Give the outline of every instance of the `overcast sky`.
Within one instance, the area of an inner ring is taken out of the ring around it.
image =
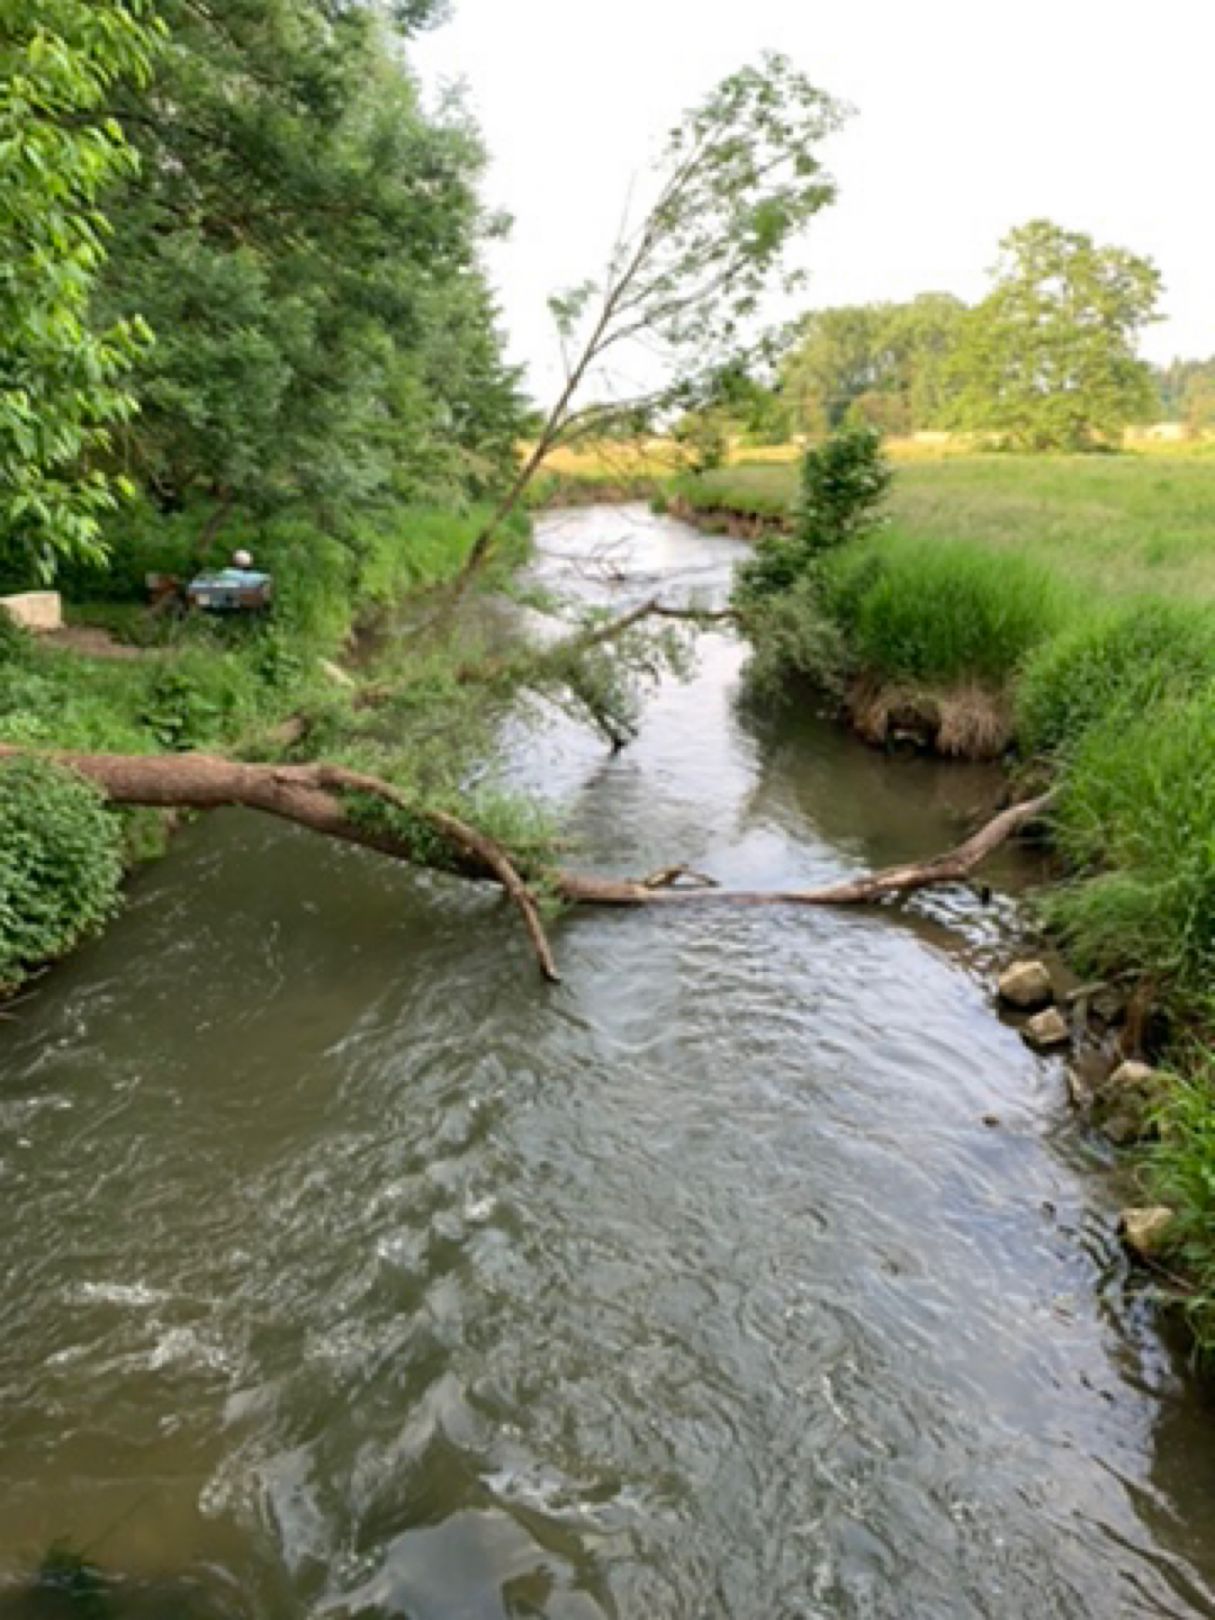
[[[812,225],[802,254],[812,273],[809,305],[905,298],[927,289],[979,296],[999,239],[1010,227],[1040,215],[1153,257],[1165,276],[1165,320],[1149,331],[1144,352],[1157,359],[1215,354],[1215,0],[743,0],[454,0],[454,20],[415,46],[414,57],[428,83],[463,80],[493,156],[488,199],[515,219],[511,239],[493,252],[491,265],[515,355],[528,362],[538,390],[552,376],[547,294],[593,274],[601,264],[630,182],[663,132],[721,76],[771,48],[786,52],[818,85],[857,109],[849,127],[826,148],[840,199]]]

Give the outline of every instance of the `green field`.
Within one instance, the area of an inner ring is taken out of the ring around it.
[[[1061,576],[1108,593],[1201,596],[1215,601],[1215,455],[1153,455],[1053,457],[978,456],[898,463],[889,511],[895,529],[913,539],[974,541],[992,549],[1014,551],[1044,563]],[[768,462],[740,465],[677,483],[678,492],[696,506],[775,518],[787,513],[797,498],[797,464]]]

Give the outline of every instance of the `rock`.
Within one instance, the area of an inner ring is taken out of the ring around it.
[[[1067,1020],[1057,1008],[1051,1008],[1030,1018],[1022,1030],[1023,1037],[1029,1045],[1040,1051],[1052,1050],[1070,1042],[1071,1034]]]
[[[1126,1060],[1115,1069],[1101,1088],[1102,1096],[1124,1096],[1131,1093],[1142,1095],[1154,1094],[1159,1091],[1160,1077],[1158,1072],[1149,1065],[1136,1060]]]
[[[61,594],[54,591],[36,591],[0,597],[0,608],[18,625],[28,630],[40,632],[61,630],[63,623]]]
[[[1085,1045],[1079,1051],[1067,1072],[1067,1084],[1071,1103],[1079,1110],[1087,1112],[1092,1108],[1097,1092],[1108,1076],[1108,1063],[1101,1051]]]
[[[1094,1099],[1094,1114],[1105,1135],[1118,1145],[1124,1146],[1152,1135],[1155,1129],[1153,1111],[1162,1098],[1165,1083],[1162,1076],[1147,1064],[1132,1060],[1120,1064],[1097,1089]]]
[[[1124,1209],[1120,1218],[1119,1231],[1127,1248],[1140,1259],[1154,1258],[1166,1246],[1168,1233],[1175,1218],[1174,1211],[1165,1205]]]
[[[1069,1099],[1076,1109],[1087,1112],[1093,1103],[1094,1091],[1083,1072],[1078,1067],[1070,1066],[1067,1071],[1066,1077]]]
[[[1028,1011],[1048,1006],[1055,998],[1050,971],[1041,961],[1016,961],[1006,969],[997,983],[1000,998],[1010,1005]]]

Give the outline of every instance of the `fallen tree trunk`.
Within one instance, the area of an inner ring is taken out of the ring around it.
[[[326,836],[417,865],[437,865],[467,878],[498,884],[519,910],[540,969],[551,982],[560,979],[534,896],[508,852],[491,837],[450,814],[418,806],[384,780],[332,764],[250,764],[202,754],[144,756],[45,751],[0,744],[0,757],[36,753],[87,778],[114,804],[202,810],[237,806],[269,814]],[[837,906],[871,904],[933,885],[961,881],[1018,832],[1050,810],[1053,793],[1009,807],[955,849],[927,861],[891,868],[813,890],[741,891],[715,887],[701,875],[676,866],[643,880],[620,879],[554,869],[543,874],[544,887],[570,904],[636,907],[663,904],[715,904]],[[437,838],[446,858],[430,861],[405,831],[357,815],[352,795],[379,802],[398,811]]]

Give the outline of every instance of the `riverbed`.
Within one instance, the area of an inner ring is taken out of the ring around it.
[[[136,883],[128,911],[0,1024],[0,1617],[89,1614],[35,1576],[53,1545],[104,1572],[112,1615],[180,1620],[605,1620],[1036,1620],[1215,1616],[1215,1415],[1129,1275],[1113,1231],[1122,1187],[1104,1152],[1069,1114],[1061,1065],[1034,1057],[992,1008],[992,972],[1017,945],[1032,865],[1007,851],[987,875],[994,892],[943,891],[882,913],[696,907],[567,915],[552,931],[565,982],[539,982],[512,912],[493,896],[234,811],[199,820]],[[680,861],[747,888],[801,886],[947,847],[996,801],[991,770],[887,759],[799,705],[775,718],[740,701],[741,648],[726,634],[701,635],[694,673],[646,696],[637,741],[618,754],[566,717],[534,715],[506,741],[505,775],[550,797],[587,868],[633,876]],[[636,508],[550,514],[538,531],[537,581],[613,608],[660,590],[669,602],[721,603],[738,546]]]

